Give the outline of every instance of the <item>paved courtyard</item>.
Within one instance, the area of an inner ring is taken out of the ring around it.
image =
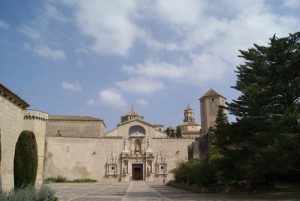
[[[163,200],[165,201],[178,200],[195,201],[193,200],[214,201],[245,200],[257,201],[278,200],[290,201],[295,200],[300,200],[300,192],[283,192],[271,193],[249,194],[200,194],[168,186],[164,186],[160,183],[154,182],[149,182],[138,181],[134,182],[126,182],[104,183],[62,183],[50,184],[51,188],[55,190],[59,201],[102,201],[106,200],[113,201],[141,201]]]

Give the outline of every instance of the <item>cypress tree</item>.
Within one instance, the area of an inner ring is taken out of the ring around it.
[[[15,188],[19,188],[29,186],[33,186],[35,185],[37,170],[38,161],[37,150],[37,145],[35,136],[33,132],[29,131],[22,131],[20,135],[16,144],[15,150],[14,163],[14,184]]]
[[[178,125],[176,128],[176,136],[177,138],[181,138],[182,137],[181,133],[181,129]]]

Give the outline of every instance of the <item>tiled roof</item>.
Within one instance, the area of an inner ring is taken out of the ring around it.
[[[47,118],[50,120],[58,120],[73,121],[102,121],[102,120],[97,118],[86,116],[58,116],[52,115]]]
[[[212,89],[211,89],[207,91],[200,99],[207,97],[216,96],[220,96],[224,98],[225,98],[225,97],[221,95]]]
[[[6,87],[0,83],[0,95],[6,98],[17,106],[23,109],[25,109],[30,106],[29,104],[17,95],[11,91]]]
[[[128,113],[127,111],[127,114],[124,116],[137,116],[135,115],[140,116],[134,109],[133,106]]]
[[[185,110],[192,110],[192,109],[189,104],[188,104]]]

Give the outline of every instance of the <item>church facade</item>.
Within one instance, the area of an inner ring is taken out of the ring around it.
[[[105,131],[105,124],[103,120],[94,117],[78,116],[53,116],[43,112],[26,109],[29,105],[23,100],[4,86],[0,84],[0,123],[1,145],[2,157],[0,169],[1,181],[1,186],[3,190],[8,190],[13,187],[13,168],[14,148],[18,137],[22,130],[30,130],[35,133],[38,146],[38,168],[37,183],[42,184],[44,179],[50,178],[63,177],[68,180],[83,179],[94,179],[98,181],[130,181],[134,180],[155,181],[169,180],[173,179],[173,175],[170,171],[176,167],[179,162],[188,160],[188,149],[202,133],[204,133],[209,127],[214,125],[212,119],[215,119],[218,106],[225,103],[225,98],[214,91],[210,90],[200,99],[201,111],[205,110],[206,116],[201,113],[201,118],[207,118],[205,121],[210,123],[204,123],[202,128],[195,121],[193,109],[189,106],[184,110],[184,116],[183,123],[179,125],[182,132],[182,138],[170,138],[163,130],[163,125],[149,123],[139,114],[133,108],[120,119],[120,123],[116,125],[116,128],[108,132]]]
[[[93,134],[91,130],[89,136],[85,136],[86,131],[96,122],[81,119],[77,118],[81,123],[82,136],[69,136],[69,128],[67,125],[65,130],[61,127],[62,121],[69,121],[69,124],[76,124],[78,127],[79,122],[74,123],[74,117],[67,116],[56,118],[55,123],[50,115],[48,121],[51,126],[51,130],[57,130],[57,136],[49,135],[48,131],[49,125],[47,124],[44,178],[46,178],[62,176],[70,180],[85,178],[94,179],[98,181],[109,180],[120,181],[143,180],[147,181],[166,180],[172,179],[173,175],[169,172],[176,167],[177,163],[188,158],[188,154],[187,147],[195,140],[192,138],[170,138],[162,131],[161,127],[148,122],[132,108],[128,113],[121,117],[121,121],[114,130],[102,134],[100,129]],[[54,128],[57,123],[57,129]],[[60,121],[56,119],[64,119]]]

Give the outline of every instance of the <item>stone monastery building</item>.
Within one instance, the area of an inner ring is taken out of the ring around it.
[[[179,161],[188,160],[188,147],[194,146],[195,139],[208,131],[209,127],[214,126],[217,112],[219,105],[225,105],[225,98],[211,89],[200,98],[201,120],[201,126],[195,122],[193,109],[188,105],[184,112],[184,120],[179,126],[182,132],[182,138],[170,138],[164,131],[163,125],[152,124],[148,122],[132,108],[128,113],[121,117],[120,123],[112,131],[106,132],[104,120],[85,116],[53,116],[46,113],[34,110],[27,110],[28,104],[18,96],[0,83],[0,129],[2,158],[0,168],[0,185],[3,190],[10,190],[14,186],[13,169],[15,147],[18,137],[23,130],[29,130],[34,132],[38,147],[38,163],[37,184],[42,184],[43,180],[52,177],[64,176],[67,180],[82,179],[94,179],[98,181],[126,181],[137,180],[152,181],[165,179],[167,181],[174,178],[170,171],[174,169]]]

